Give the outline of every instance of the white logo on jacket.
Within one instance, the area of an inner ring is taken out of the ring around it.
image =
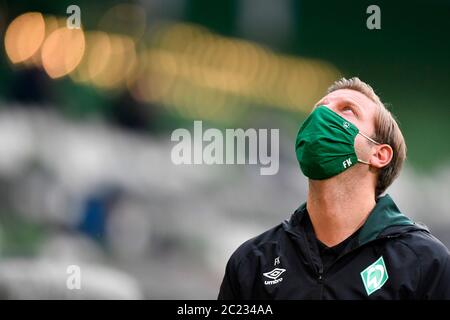
[[[272,285],[280,282],[284,279],[283,278],[279,278],[281,274],[285,272],[287,270],[285,269],[280,268],[276,268],[271,271],[262,274],[266,277],[273,280],[265,280],[264,283],[266,285]]]

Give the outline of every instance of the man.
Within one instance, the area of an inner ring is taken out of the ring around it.
[[[320,100],[299,130],[296,143],[296,154],[302,171],[309,179],[309,188],[306,202],[293,213],[290,219],[241,245],[233,254],[228,262],[218,298],[223,299],[450,299],[450,261],[448,249],[425,228],[413,222],[401,213],[389,195],[380,196],[398,175],[406,156],[406,148],[403,136],[395,120],[369,85],[356,78],[349,79],[342,78],[330,87],[326,96]]]

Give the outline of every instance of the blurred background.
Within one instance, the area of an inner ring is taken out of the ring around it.
[[[79,1],[0,1],[0,32],[2,45],[0,56],[0,298],[25,298],[216,299],[227,259],[239,244],[288,218],[306,198],[306,182],[295,159],[294,142],[299,125],[330,84],[342,76],[357,76],[372,85],[398,119],[408,146],[408,158],[401,176],[388,191],[405,214],[427,225],[440,240],[450,247],[450,148],[449,137],[450,41],[450,2],[445,0],[413,1],[352,1],[238,0],[219,1],[201,0]],[[171,161],[171,132],[178,128],[193,129],[193,120],[204,120],[203,127],[228,128],[280,128],[280,171],[274,176],[260,176],[259,165],[174,165]],[[366,29],[367,7],[375,3],[381,8],[381,30]],[[67,290],[68,265],[78,265],[81,269],[81,290]],[[81,29],[67,29],[69,5],[78,5],[81,11]]]

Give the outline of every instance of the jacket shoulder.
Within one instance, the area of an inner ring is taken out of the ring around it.
[[[218,297],[219,300],[227,299],[249,299],[255,295],[253,288],[258,274],[255,270],[258,264],[258,259],[264,258],[268,248],[278,247],[279,240],[281,239],[283,231],[282,224],[276,226],[246,241],[237,248],[231,256],[228,261]]]
[[[230,258],[234,265],[239,265],[243,260],[247,259],[252,256],[263,255],[264,247],[268,246],[278,245],[281,238],[285,233],[283,227],[283,223],[281,223],[248,240],[241,244],[233,253]]]
[[[421,299],[450,299],[450,253],[446,246],[435,237],[429,231],[419,231],[411,233],[401,241],[411,249],[416,254],[420,271],[420,282],[419,289],[417,292],[417,297]]]
[[[412,250],[422,262],[424,262],[429,259],[447,261],[450,255],[450,253],[446,246],[439,240],[435,237],[427,230],[419,230],[421,231],[411,232],[406,235],[407,236],[401,238],[401,242]]]

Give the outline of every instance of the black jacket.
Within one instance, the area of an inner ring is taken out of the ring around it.
[[[317,246],[306,230],[305,222],[309,217],[304,204],[292,214],[290,219],[241,245],[232,255],[227,264],[218,299],[450,299],[450,255],[448,249],[424,227],[414,223],[401,213],[391,198],[387,195],[377,199],[377,203],[357,235],[328,268],[324,269]]]

